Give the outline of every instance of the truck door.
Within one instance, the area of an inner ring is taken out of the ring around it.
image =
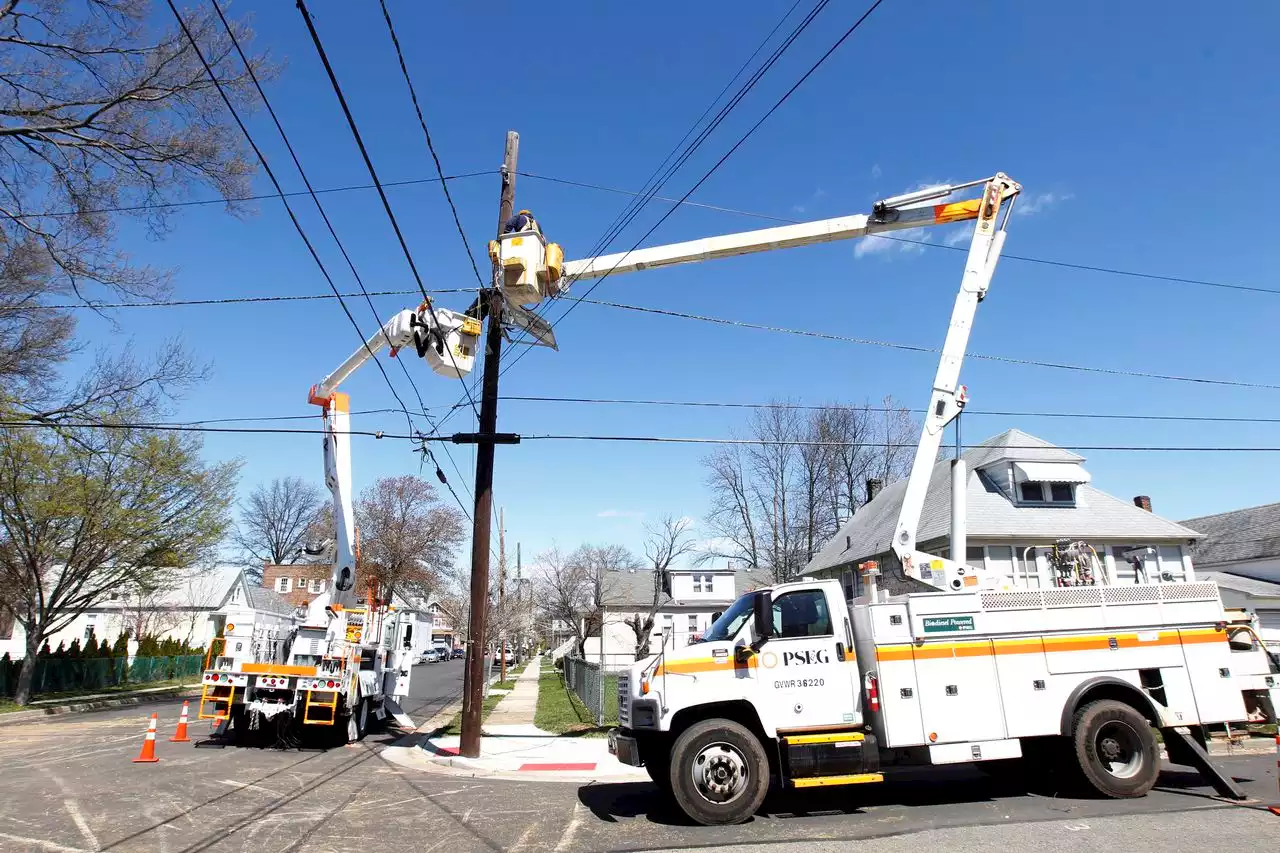
[[[855,696],[843,657],[847,649],[843,625],[836,625],[825,591],[818,589],[798,589],[780,594],[773,601],[773,637],[761,650],[759,664],[760,686],[776,728],[789,729],[837,725],[854,720]]]

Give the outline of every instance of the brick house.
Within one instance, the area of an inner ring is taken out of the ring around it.
[[[264,564],[262,585],[276,593],[295,606],[305,607],[317,596],[327,590],[332,571],[332,565],[313,563],[300,563],[289,565]]]

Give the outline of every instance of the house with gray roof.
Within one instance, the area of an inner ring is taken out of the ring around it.
[[[1052,583],[1046,548],[1061,538],[1092,544],[1113,583],[1127,583],[1194,580],[1190,548],[1201,535],[1193,528],[1153,514],[1148,497],[1123,500],[1094,487],[1084,457],[1017,429],[1010,429],[962,453],[969,473],[966,484],[967,552],[958,559],[1004,574],[1018,586],[1039,587]],[[862,594],[857,564],[873,558],[880,563],[883,586],[893,593],[912,591],[917,583],[904,577],[890,547],[906,485],[905,479],[883,488],[847,522],[803,570],[803,575],[841,579],[851,597]],[[917,532],[919,550],[949,558],[951,461],[942,459],[933,468]]]
[[[1245,610],[1256,615],[1259,623],[1259,632],[1265,645],[1269,648],[1280,651],[1280,582],[1274,582],[1217,571],[1198,571],[1197,575],[1200,580],[1213,580],[1218,586],[1225,607]]]
[[[649,645],[651,653],[656,653],[665,641],[667,649],[683,647],[697,641],[718,615],[743,593],[769,584],[767,573],[723,567],[710,568],[673,568],[669,570],[670,594],[663,592],[654,573],[646,570],[612,571],[605,576],[602,593],[604,608],[604,656],[607,667],[619,669],[635,661],[636,634],[630,623],[635,616],[645,617],[653,607],[655,591],[658,603]],[[584,650],[587,660],[600,661],[601,636],[588,637]]]
[[[1184,520],[1180,523],[1200,531],[1203,535],[1193,547],[1193,557],[1197,565],[1206,569],[1280,583],[1280,503],[1273,503]]]

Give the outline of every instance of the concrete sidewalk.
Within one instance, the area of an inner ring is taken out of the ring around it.
[[[534,722],[538,696],[541,661],[540,656],[534,658],[516,679],[514,687],[498,704],[486,719],[485,728],[492,726],[531,726]]]
[[[607,738],[560,735],[544,731],[531,724],[515,725],[496,725],[486,721],[479,758],[472,759],[458,756],[460,737],[452,736],[424,740],[412,747],[390,747],[383,753],[387,758],[405,766],[451,775],[518,779],[526,781],[554,781],[579,783],[645,781],[649,777],[644,769],[621,764],[608,751]]]

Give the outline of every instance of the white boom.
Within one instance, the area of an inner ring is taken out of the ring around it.
[[[978,569],[916,551],[916,532],[931,472],[942,442],[944,428],[960,413],[966,401],[966,391],[958,379],[978,303],[984,298],[1004,243],[1009,212],[1022,187],[1001,172],[988,179],[927,189],[877,202],[870,213],[724,235],[565,262],[558,292],[565,293],[574,281],[700,261],[862,237],[899,230],[974,220],[975,229],[935,379],[928,409],[909,478],[892,547],[906,574],[940,589],[955,591],[997,583],[997,579]],[[976,198],[955,202],[931,203],[980,184],[983,192]],[[1005,218],[997,223],[1003,205]]]

